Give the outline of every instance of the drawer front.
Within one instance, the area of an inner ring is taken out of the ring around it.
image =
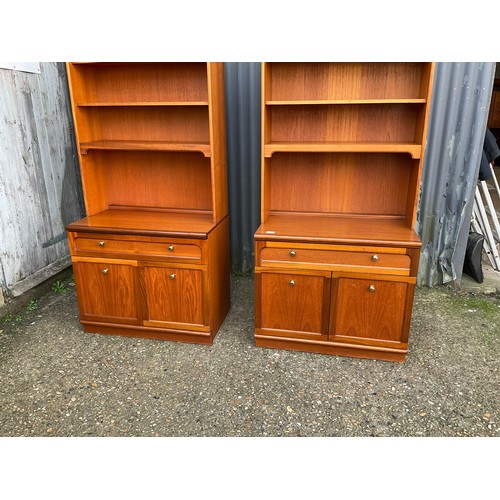
[[[178,244],[174,241],[166,242],[145,241],[124,239],[110,239],[103,236],[98,238],[82,237],[76,237],[74,241],[74,249],[76,254],[93,254],[97,256],[101,255],[103,256],[111,254],[141,255],[153,257],[198,261],[201,259],[201,248],[196,245],[184,244]]]
[[[338,269],[342,269],[354,272],[380,272],[409,275],[410,259],[408,255],[371,252],[365,252],[334,250],[306,249],[298,248],[273,248],[267,247],[262,249],[260,256],[260,265],[277,267],[294,265],[315,268],[329,269],[333,270]]]

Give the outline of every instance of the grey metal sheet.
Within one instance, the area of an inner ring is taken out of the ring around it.
[[[484,62],[447,62],[436,64],[432,102],[429,120],[427,141],[421,187],[421,194],[416,228],[423,241],[417,282],[429,286],[460,280],[469,230],[473,200],[486,128],[496,63]]]

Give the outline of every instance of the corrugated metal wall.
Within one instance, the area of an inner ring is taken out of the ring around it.
[[[9,295],[16,296],[38,284],[69,265],[69,252],[64,225],[82,216],[84,210],[80,184],[66,75],[64,63],[40,63],[41,73],[37,74],[0,69],[0,290]]]
[[[416,228],[423,241],[417,282],[430,286],[461,279],[475,190],[485,134],[495,71],[495,63],[476,62],[437,63],[435,70],[435,76],[421,189],[420,205]]]
[[[260,223],[261,145],[261,65],[257,62],[239,63],[225,63],[226,108],[227,122],[228,193],[230,220],[231,264],[233,271],[244,272],[253,269],[254,244],[253,236]]]
[[[420,208],[416,227],[423,240],[423,245],[419,271],[419,283],[429,285],[447,282],[461,277],[472,207],[471,201],[477,176],[484,137],[496,63],[450,63],[436,63],[433,97],[428,129],[428,138],[422,182]],[[231,253],[233,270],[245,271],[253,268],[253,235],[260,222],[260,96],[260,63],[226,63],[226,90],[230,220],[231,224]]]

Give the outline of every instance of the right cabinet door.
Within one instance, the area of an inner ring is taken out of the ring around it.
[[[358,278],[339,278],[333,280],[332,293],[332,299],[333,305],[331,318],[330,335],[331,339],[362,342],[368,340],[392,342],[398,343],[407,341],[405,331],[405,315],[408,291],[408,287],[413,286],[403,282]]]
[[[203,295],[203,271],[192,269],[184,269],[160,267],[145,265],[143,269],[143,278],[145,286],[146,302],[147,309],[145,325],[158,327],[203,330],[209,330],[205,320]]]

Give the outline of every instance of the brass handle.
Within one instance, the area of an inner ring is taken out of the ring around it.
[[[103,274],[107,274],[109,273],[109,269],[107,268],[103,269],[102,272]]]
[[[379,256],[377,255],[373,255],[372,258],[373,261],[377,262],[379,260]]]
[[[291,250],[289,254],[290,254],[290,256],[294,257],[296,254],[297,253],[293,250]]]
[[[169,274],[171,275],[169,276],[171,280],[175,279],[176,275],[175,273],[171,273],[173,274]]]
[[[294,281],[293,279],[289,281],[290,286],[295,286],[295,279]]]
[[[169,251],[174,251],[174,245],[169,245],[168,248]]]
[[[105,241],[99,241],[98,244],[98,246],[103,247],[104,247],[105,243]]]
[[[370,285],[368,288],[369,291],[371,292],[375,292],[375,287],[374,285]]]

